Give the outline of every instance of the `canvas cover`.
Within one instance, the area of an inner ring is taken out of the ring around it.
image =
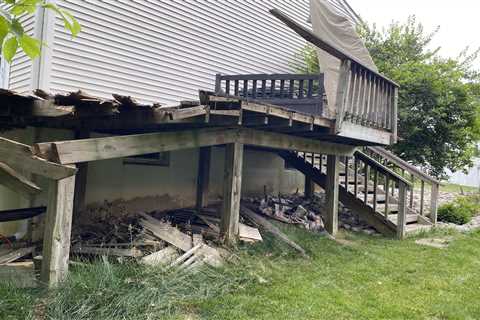
[[[378,71],[368,51],[363,42],[356,32],[355,27],[349,20],[335,9],[325,0],[310,0],[310,10],[313,32],[321,39],[353,57],[366,66],[375,71]],[[340,60],[321,49],[318,49],[318,56],[320,69],[324,74],[324,82],[328,103],[327,116],[335,116],[336,95],[339,77]]]

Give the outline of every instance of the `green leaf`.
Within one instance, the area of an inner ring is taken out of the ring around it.
[[[2,49],[5,59],[6,59],[10,64],[12,60],[16,53],[18,48],[18,44],[17,39],[16,37],[12,37],[7,40],[6,40]]]
[[[78,34],[81,30],[81,26],[78,22],[73,16],[70,12],[63,10],[62,11],[64,17],[64,21],[65,27],[69,29],[73,37],[77,36]]]
[[[1,44],[8,33],[10,29],[10,25],[8,21],[2,16],[0,16],[0,44]]]
[[[40,41],[25,34],[20,38],[20,45],[24,52],[32,59],[33,59],[40,55],[41,50],[40,49]]]
[[[18,19],[13,19],[11,23],[11,31],[19,38],[24,34],[24,30],[23,27]]]

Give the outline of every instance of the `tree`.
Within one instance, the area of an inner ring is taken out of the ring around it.
[[[476,154],[477,143],[480,139],[480,92],[479,75],[473,67],[478,51],[468,54],[467,49],[457,58],[444,58],[439,55],[439,48],[429,49],[430,44],[438,29],[430,33],[425,32],[423,26],[412,16],[404,23],[395,22],[381,31],[374,25],[364,25],[359,28],[359,32],[371,54],[380,72],[400,84],[398,107],[399,107],[399,121],[398,126],[399,142],[391,147],[394,152],[407,161],[425,168],[434,176],[443,177],[447,168],[453,171],[463,170],[472,165],[472,157]],[[303,59],[312,66],[310,60]],[[302,52],[311,52],[309,48]]]
[[[41,41],[26,34],[20,20],[23,15],[34,14],[40,8],[53,11],[61,17],[64,23],[65,28],[71,32],[72,36],[76,36],[81,30],[80,24],[76,20],[68,11],[60,8],[53,3],[42,0],[4,0],[0,2],[0,36],[1,52],[4,58],[9,62],[11,62],[19,47],[24,51],[26,55],[33,59],[40,55],[42,45]]]

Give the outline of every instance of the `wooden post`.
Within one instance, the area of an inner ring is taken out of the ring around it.
[[[335,236],[338,230],[338,212],[339,190],[339,157],[335,155],[327,155],[327,172],[326,191],[326,202],[327,218],[325,222],[326,230],[333,236]]]
[[[310,199],[313,197],[314,189],[314,184],[312,180],[309,176],[305,175],[305,179],[304,194],[305,198]]]
[[[76,164],[78,171],[76,176],[75,185],[75,189],[73,211],[75,215],[82,211],[85,207],[85,198],[87,182],[88,166],[88,162],[84,162]],[[90,133],[85,130],[77,130],[75,133],[75,139],[85,139],[90,138]]]
[[[223,199],[223,207],[221,221],[221,234],[226,243],[234,243],[238,234],[239,222],[239,217],[241,194],[243,155],[243,144],[239,143],[226,144],[225,157],[225,173]]]
[[[430,219],[433,224],[436,225],[437,221],[437,215],[438,201],[439,185],[435,183],[432,183],[431,187],[430,212]]]
[[[43,257],[41,275],[41,281],[48,285],[49,287],[53,287],[63,280],[64,280],[67,274],[70,249],[70,242],[73,204],[75,181],[75,176],[71,176],[63,179],[50,182],[48,201],[43,244]]]
[[[211,151],[211,147],[203,147],[199,149],[198,171],[197,182],[196,205],[197,212],[200,212],[200,210],[208,205],[208,200],[209,178],[210,173]]]
[[[397,227],[397,238],[400,240],[404,239],[406,231],[406,223],[407,201],[407,195],[406,184],[402,181],[398,181],[399,187],[398,204]]]

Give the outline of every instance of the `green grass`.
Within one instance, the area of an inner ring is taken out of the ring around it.
[[[453,192],[460,193],[461,191],[470,193],[474,192],[475,193],[479,192],[479,188],[477,187],[466,186],[462,185],[449,183],[446,183],[440,187],[440,191],[447,192]]]
[[[205,269],[195,274],[185,274],[145,269],[135,265],[125,265],[97,263],[88,267],[75,268],[65,286],[48,294],[42,291],[24,290],[0,287],[0,319],[29,319],[31,306],[42,303],[46,305],[46,319],[278,319],[479,319],[480,312],[480,232],[465,235],[451,234],[454,240],[447,249],[438,249],[416,245],[413,238],[402,242],[383,238],[343,234],[346,244],[342,244],[288,226],[284,228],[293,239],[306,248],[311,256],[309,260],[301,259],[282,244],[267,236],[265,242],[252,246],[241,246],[236,253],[240,262],[219,270]]]

